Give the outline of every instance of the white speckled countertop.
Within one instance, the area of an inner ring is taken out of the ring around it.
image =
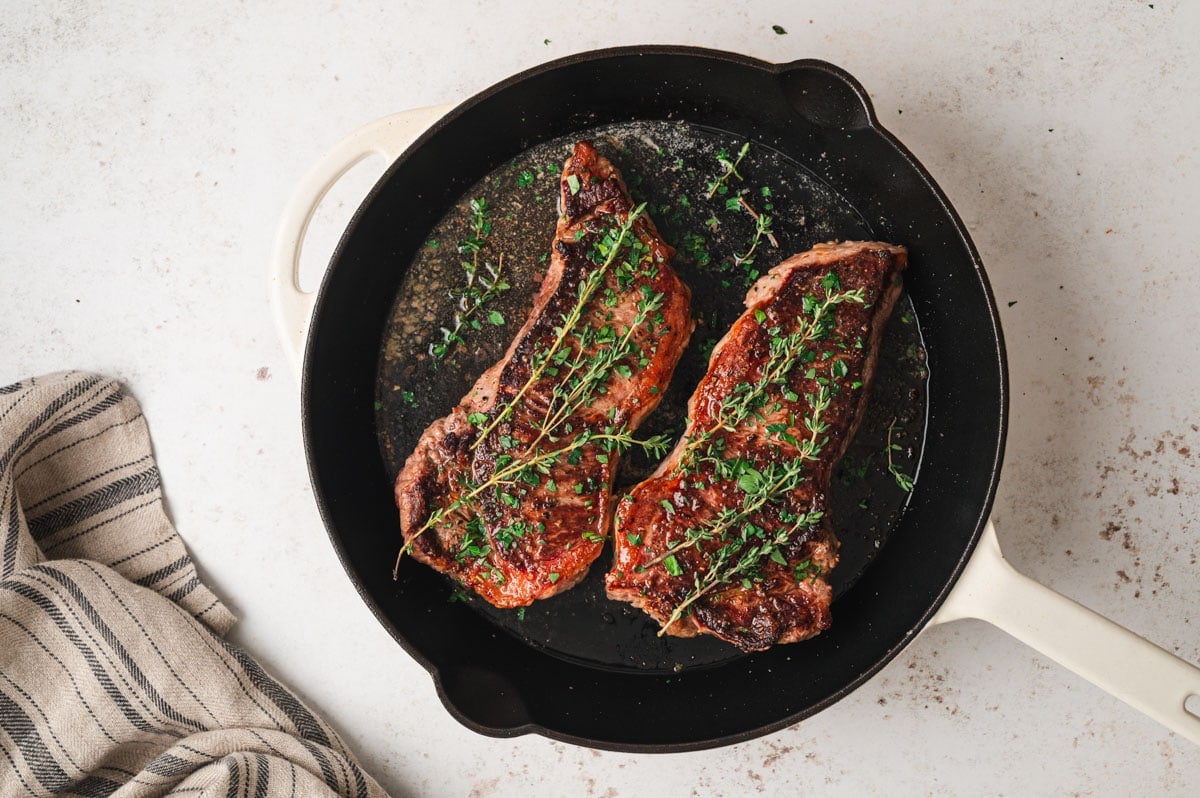
[[[1007,554],[1018,568],[1194,662],[1200,661],[1200,379],[1197,338],[1200,177],[1200,4],[1104,2],[1057,12],[1045,2],[957,4],[673,2],[596,7],[582,23],[559,2],[511,2],[507,11],[449,0],[435,4],[268,3],[112,4],[41,3],[9,8],[0,22],[0,215],[0,384],[63,367],[103,371],[127,379],[149,417],[171,512],[207,578],[242,618],[233,636],[335,722],[373,773],[396,795],[666,795],[1193,795],[1200,780],[1200,750],[989,626],[965,621],[929,630],[863,688],[819,716],[763,739],[716,751],[665,757],[600,753],[532,737],[493,741],[463,729],[441,708],[428,677],[373,620],[337,564],[312,501],[301,447],[297,398],[266,302],[266,265],[277,219],[292,186],[317,157],[350,129],[396,110],[457,100],[540,61],[591,48],[653,41],[718,47],[777,61],[816,56],[846,67],[871,91],[880,119],[928,166],[973,233],[1001,305],[1013,390],[1007,456],[994,516]],[[360,172],[333,201],[325,229],[343,224],[373,175]]]

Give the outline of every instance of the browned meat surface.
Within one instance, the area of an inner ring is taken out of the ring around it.
[[[464,584],[498,607],[524,606],[575,586],[600,553],[611,523],[611,485],[621,453],[634,444],[633,431],[657,404],[691,332],[690,293],[669,265],[675,251],[662,240],[650,219],[632,204],[619,172],[587,142],[579,142],[562,170],[561,205],[549,268],[526,321],[501,361],[485,372],[460,404],[426,430],[398,477],[395,488],[406,552]]]
[[[664,625],[664,632],[682,637],[709,633],[749,651],[806,639],[829,627],[832,592],[826,577],[837,562],[838,544],[826,515],[831,474],[854,433],[867,398],[881,334],[899,294],[907,257],[905,249],[876,241],[821,245],[784,261],[759,280],[746,295],[747,310],[714,349],[709,368],[689,402],[689,419],[683,438],[655,474],[621,500],[616,513],[614,539],[617,560],[605,579],[609,597],[634,603]]]

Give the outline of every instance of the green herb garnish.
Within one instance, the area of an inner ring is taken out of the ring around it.
[[[906,492],[911,492],[913,488],[913,478],[902,470],[894,463],[893,452],[898,451],[903,451],[903,447],[898,444],[893,443],[893,435],[895,430],[896,420],[894,417],[892,421],[889,425],[887,439],[887,453],[888,471],[894,478],[900,489]]]
[[[496,267],[485,261],[481,263],[480,254],[491,231],[490,212],[485,198],[475,198],[470,201],[471,218],[471,234],[457,245],[460,255],[469,255],[471,259],[459,261],[466,277],[465,286],[451,290],[449,295],[456,300],[456,309],[452,326],[441,328],[442,339],[430,345],[429,351],[435,362],[445,358],[454,347],[465,342],[463,335],[464,328],[480,330],[479,322],[474,317],[487,303],[499,296],[511,287],[503,273],[503,256],[499,256]]]
[[[782,503],[808,479],[808,464],[818,460],[829,441],[826,413],[838,388],[836,380],[845,376],[849,367],[835,357],[822,358],[815,344],[828,339],[835,328],[835,308],[844,303],[866,304],[863,289],[842,290],[836,274],[831,272],[820,282],[825,296],[806,296],[801,319],[790,335],[775,327],[770,330],[768,358],[757,381],[738,383],[722,401],[713,426],[690,434],[684,442],[676,473],[694,474],[701,463],[711,468],[717,480],[731,480],[743,494],[740,504],[723,508],[713,516],[686,530],[658,556],[642,564],[643,568],[660,563],[671,577],[685,575],[676,553],[706,543],[716,544],[707,555],[707,567],[691,574],[692,587],[661,627],[660,636],[687,613],[693,603],[724,585],[737,584],[748,590],[762,577],[762,569],[768,561],[785,567],[788,563],[786,547],[799,533],[821,522],[822,510],[792,512]],[[817,389],[805,395],[808,410],[805,416],[785,423],[767,423],[766,432],[794,452],[794,456],[756,466],[740,458],[727,459],[725,452],[726,436],[752,420],[782,410],[781,399],[796,401],[800,398],[792,386],[792,376],[802,368],[804,377],[817,383]],[[770,505],[784,522],[771,533],[753,520]],[[796,574],[812,574],[811,562],[797,566]],[[845,346],[838,338],[832,342],[835,348]],[[766,313],[755,318],[761,325],[766,319]]]
[[[755,220],[755,230],[745,254],[733,254],[734,264],[750,271],[753,279],[757,279],[758,274],[757,270],[749,270],[750,265],[754,263],[754,255],[762,238],[766,237],[775,248],[779,249],[779,244],[772,231],[772,218],[765,214],[759,214],[739,195],[736,200],[737,205],[743,208]]]
[[[724,172],[714,180],[709,182],[707,188],[706,199],[711,199],[716,193],[725,193],[722,189],[728,190],[726,184],[730,176],[736,176],[740,181],[743,177],[737,172],[737,168],[749,150],[749,142],[745,142],[740,149],[735,159],[731,160],[726,150],[722,149],[715,155]]]
[[[594,232],[590,257],[596,266],[578,286],[574,304],[562,315],[549,345],[533,351],[528,380],[483,422],[475,414],[468,418],[479,430],[471,449],[493,435],[503,454],[496,458],[494,471],[480,482],[466,477],[458,498],[431,513],[422,526],[409,536],[397,557],[396,568],[420,535],[452,518],[485,492],[509,507],[518,508],[526,487],[546,483],[554,465],[560,462],[579,464],[587,447],[596,447],[595,459],[600,463],[637,445],[651,457],[662,457],[671,442],[667,435],[657,435],[643,440],[635,439],[625,426],[614,424],[577,428],[570,422],[577,410],[592,403],[613,375],[632,376],[634,363],[640,368],[649,360],[640,349],[638,331],[649,324],[660,324],[664,296],[652,290],[650,281],[657,272],[648,246],[634,232],[645,206],[637,206],[618,224]],[[541,420],[535,422],[538,435],[527,444],[496,428],[507,420],[529,392],[544,377],[554,378],[549,400]],[[627,328],[584,321],[586,308],[605,295],[601,290],[610,276],[619,288],[637,294],[636,311]],[[493,535],[499,545],[513,544],[523,530],[508,528]],[[589,479],[573,484],[575,494],[594,493],[600,486]]]

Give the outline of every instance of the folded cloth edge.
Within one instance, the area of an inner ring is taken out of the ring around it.
[[[221,638],[235,618],[199,578],[180,536],[167,518],[148,429],[138,404],[116,379],[80,372],[60,372],[0,388],[0,748],[0,795],[116,795],[127,796],[256,794],[385,795],[329,725],[241,650]]]

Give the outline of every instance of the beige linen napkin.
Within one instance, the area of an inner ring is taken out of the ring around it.
[[[147,427],[137,403],[112,379],[78,372],[55,374],[0,388],[0,754],[1,795],[236,796],[385,796],[330,727],[245,653],[221,639],[235,619],[199,578],[181,540],[165,514]]]

